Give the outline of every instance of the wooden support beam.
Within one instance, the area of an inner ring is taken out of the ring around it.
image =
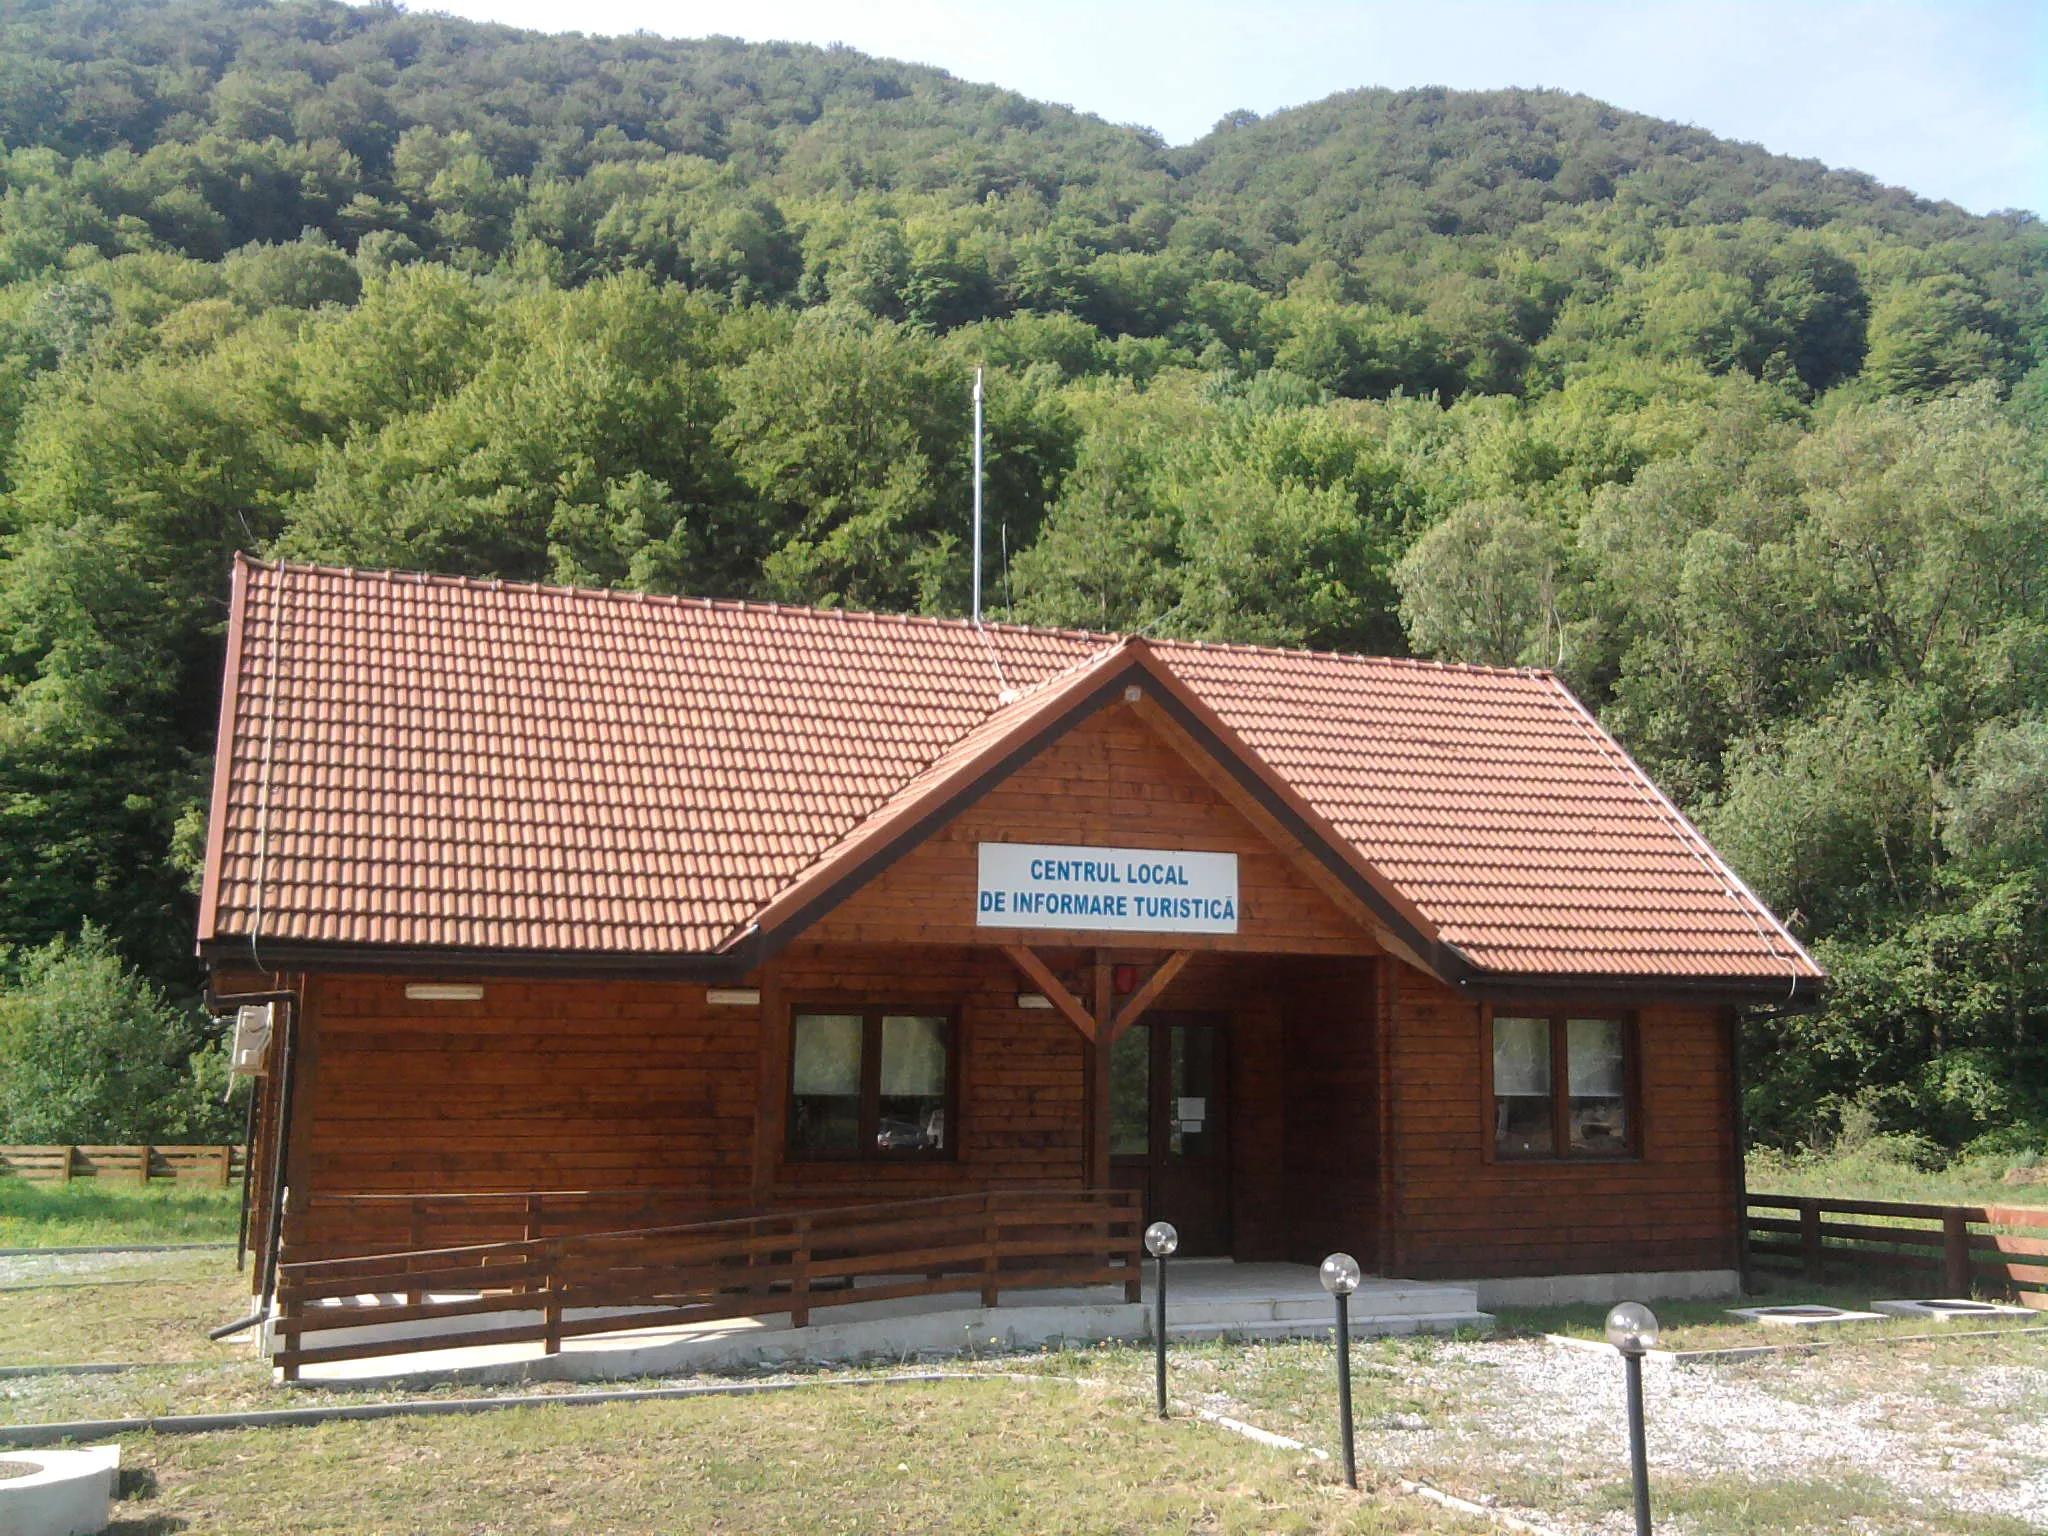
[[[1169,955],[1115,1013],[1109,1035],[1112,1042],[1142,1016],[1166,989],[1193,956],[1193,950],[1178,950]]]
[[[1113,1038],[1108,1026],[1114,1006],[1113,968],[1105,951],[1097,948],[1094,958],[1094,998],[1096,1019],[1103,1021],[1093,1040],[1092,1052],[1094,1071],[1090,1095],[1089,1188],[1107,1189],[1110,1183],[1111,1053]]]
[[[1039,956],[1026,945],[1004,946],[1004,952],[1023,975],[1046,996],[1061,1013],[1092,1043],[1097,1041],[1099,1032],[1096,1018],[1063,984]]]
[[[1094,1016],[1097,1021],[1109,1021],[1113,1014],[1113,968],[1104,950],[1097,948],[1094,953],[1093,970]],[[1100,1045],[1107,1046],[1109,1039],[1108,1031],[1098,1022],[1096,1034]]]

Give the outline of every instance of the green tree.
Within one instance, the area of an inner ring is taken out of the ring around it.
[[[1879,296],[1872,315],[1866,376],[1882,392],[1911,399],[1931,398],[1980,381],[2005,379],[2009,374],[2010,326],[1977,284],[1962,274],[1939,273],[1902,283]]]
[[[218,1143],[237,1134],[236,1115],[219,1103],[226,1077],[206,1015],[174,1004],[138,972],[124,964],[106,932],[88,925],[76,939],[59,939],[14,958],[14,980],[0,995],[0,1137],[17,1144]]]
[[[716,434],[759,502],[763,582],[774,596],[811,603],[958,612],[965,607],[965,565],[956,556],[960,534],[966,530],[967,378],[914,337],[884,323],[870,328],[844,324],[808,325],[786,344],[762,350],[732,370],[724,383],[731,405]]]
[[[1178,517],[1160,502],[1151,481],[1151,464],[1141,444],[1128,440],[1087,440],[1040,537],[1014,561],[1016,597],[1012,615],[1024,621],[1101,630],[1145,630],[1174,611],[1181,600],[1175,567],[1179,532]]]
[[[310,238],[281,245],[255,244],[230,253],[222,263],[229,293],[246,308],[256,313],[279,308],[310,309],[329,304],[352,305],[361,293],[362,280],[355,264],[317,231]]]
[[[1402,592],[1401,615],[1412,642],[1426,654],[1497,665],[1559,664],[1564,637],[1560,590],[1568,578],[1564,544],[1557,532],[1513,499],[1466,503],[1424,534],[1401,560],[1395,578]]]

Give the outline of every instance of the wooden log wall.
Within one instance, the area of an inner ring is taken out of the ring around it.
[[[986,949],[897,946],[852,949],[812,947],[785,956],[772,969],[774,1000],[762,1112],[770,1124],[766,1152],[771,1161],[768,1198],[776,1206],[826,1205],[849,1199],[897,1199],[989,1188],[1049,1188],[1082,1185],[1086,1054],[1080,1033],[1057,1012],[1017,1008],[1016,997],[1031,988],[1005,956]],[[794,1009],[837,1002],[860,1005],[895,1004],[955,1013],[956,1155],[952,1161],[797,1162],[786,1157],[787,1016]]]
[[[1370,1273],[1377,1268],[1380,1164],[1376,1030],[1377,964],[1369,960],[1299,962],[1289,968],[1283,991],[1284,1033],[1281,1068],[1284,1091],[1284,1258],[1314,1264],[1333,1251],[1350,1252]]]
[[[1057,1012],[1016,1006],[1027,985],[999,950],[895,945],[795,949],[769,968],[758,1007],[711,1006],[700,983],[486,981],[479,1003],[407,1001],[402,978],[338,977],[315,980],[303,1093],[306,1193],[641,1189],[688,1193],[675,1217],[1082,1184],[1088,1053],[1080,1034]],[[1197,956],[1159,999],[1155,1009],[1229,1012],[1232,1251],[1242,1260],[1309,1259],[1341,1247],[1383,1272],[1421,1277],[1734,1267],[1736,1225],[1724,1016],[1708,1008],[1650,1007],[1639,1016],[1641,1158],[1624,1161],[1497,1162],[1490,1159],[1482,1008],[1398,962],[1206,954]],[[783,1153],[789,1010],[838,1002],[952,1009],[957,1020],[957,1157],[946,1161],[795,1162]],[[349,1251],[341,1217],[312,1210],[288,1245],[301,1256]],[[1079,987],[1094,950],[1042,950]],[[1116,950],[1107,957],[1143,969],[1160,951]]]
[[[546,1190],[661,1191],[683,1221],[747,1209],[792,1209],[997,1189],[1082,1187],[1088,1050],[1078,1031],[1055,1011],[1017,1007],[1030,985],[998,950],[895,946],[794,950],[768,969],[759,1006],[711,1006],[702,984],[485,980],[479,1002],[408,1001],[402,977],[315,978],[300,1086],[305,1153],[286,1246],[298,1260],[390,1246],[393,1206],[351,1211],[332,1196]],[[951,1160],[794,1161],[784,1153],[789,1012],[837,1002],[952,1010],[956,1020],[957,1152]],[[1232,1198],[1240,1258],[1278,1258],[1288,1247],[1280,961],[1214,955],[1196,957],[1164,992],[1156,1009],[1230,1012]],[[498,1201],[486,1215],[508,1232],[470,1230],[429,1208],[434,1242],[517,1237],[518,1208]],[[1052,965],[1077,976],[1095,951],[1047,951]],[[1162,952],[1118,949],[1111,958],[1142,970]],[[547,1209],[573,1221],[573,1200]]]
[[[712,1006],[701,983],[486,980],[477,1002],[407,999],[403,977],[351,975],[312,978],[293,1119],[304,1140],[295,1148],[287,1245],[303,1257],[344,1239],[331,1216],[301,1198],[335,1194],[654,1189],[699,1191],[704,1206],[742,1206],[749,1197],[757,1051],[757,1010]]]
[[[1482,1008],[1419,972],[1391,966],[1389,1006],[1392,1178],[1382,1264],[1389,1273],[1429,1278],[1737,1268],[1738,1221],[1726,1013],[1707,1007],[1652,1006],[1638,1011],[1640,1157],[1624,1160],[1492,1161],[1485,1091],[1489,1045]]]
[[[744,1199],[755,1051],[753,1010],[711,1006],[701,983],[486,981],[480,1002],[407,1000],[402,980],[327,977],[318,983],[318,1053],[307,1102],[312,1118],[313,1183],[362,1191],[447,1187],[451,1183],[479,1189],[702,1187],[715,1196]]]
[[[781,1207],[831,1204],[846,1199],[945,1194],[980,1188],[1045,1188],[1082,1183],[1088,1056],[1079,1032],[1054,1012],[1016,1007],[1016,995],[1033,989],[1005,959],[984,949],[815,949],[790,956],[773,971],[785,1008],[803,1001],[926,999],[935,1007],[960,998],[958,1066],[960,1085],[959,1157],[952,1163],[799,1163],[781,1157],[783,1105],[778,1090],[771,1106],[776,1169],[768,1203]],[[1221,1012],[1228,1016],[1229,1098],[1225,1127],[1235,1256],[1246,1261],[1280,1259],[1289,1248],[1287,1178],[1283,1149],[1287,1110],[1280,997],[1288,961],[1211,953],[1195,957],[1163,992],[1150,1013]],[[1047,961],[1078,991],[1094,950],[1045,950]],[[1120,948],[1105,955],[1142,975],[1164,952]],[[779,1086],[786,1079],[785,1046],[770,1053],[779,1065],[767,1081]]]

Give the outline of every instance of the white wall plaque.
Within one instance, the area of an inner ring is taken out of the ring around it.
[[[1238,862],[1236,854],[982,842],[979,846],[977,927],[1176,933],[1235,934],[1239,928]]]

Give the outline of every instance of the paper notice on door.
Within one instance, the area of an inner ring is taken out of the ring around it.
[[[1183,1129],[1193,1130],[1200,1129],[1206,1118],[1206,1097],[1180,1097],[1178,1101],[1177,1119],[1181,1122]]]

